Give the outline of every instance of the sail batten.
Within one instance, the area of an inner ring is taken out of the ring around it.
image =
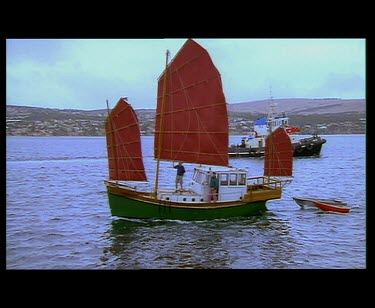
[[[222,101],[219,101],[221,102],[211,104],[211,105],[196,106],[189,106],[184,109],[181,109],[169,111],[164,112],[164,115],[169,115],[172,113],[178,113],[180,112],[185,114],[188,111],[193,111],[198,112],[203,109],[207,108],[218,107],[222,106]],[[157,113],[156,116],[160,116],[160,113]]]
[[[192,163],[213,165],[228,166],[229,158],[227,149],[229,141],[227,105],[223,90],[220,74],[211,59],[207,51],[198,44],[192,40],[188,40],[168,65],[166,69],[160,77],[158,83],[158,87],[155,135],[155,157],[161,160],[182,161]],[[162,139],[162,147],[158,148],[159,138]],[[161,121],[161,113],[163,113],[163,121]]]
[[[124,98],[121,98],[117,104],[110,113],[106,122],[106,130],[107,150],[109,166],[109,176],[111,180],[130,181],[147,181],[142,154],[139,123],[137,116],[134,110]]]

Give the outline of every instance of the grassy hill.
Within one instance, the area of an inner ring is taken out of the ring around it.
[[[364,134],[366,129],[366,99],[299,99],[294,99],[283,99],[273,100],[276,104],[275,113],[279,115],[285,113],[289,118],[290,125],[300,127],[303,134],[311,134],[318,126],[323,128],[317,133],[322,134]],[[106,109],[94,110],[58,109],[8,105],[6,105],[6,134],[14,136],[22,135],[31,136],[101,136],[105,135],[104,124],[108,113]],[[251,102],[228,104],[230,128],[230,134],[245,134],[250,130],[255,120],[268,114],[270,107],[270,100],[264,100]],[[140,124],[142,133],[146,135],[152,135],[155,127],[155,109],[136,109]]]
[[[280,113],[284,112],[288,115],[311,115],[316,114],[320,115],[327,114],[336,114],[345,113],[347,114],[351,112],[358,113],[366,113],[366,99],[345,99],[331,98],[317,99],[295,98],[290,98],[288,99],[272,99],[276,106],[275,107],[275,112]],[[270,100],[261,100],[257,101],[229,104],[229,112],[242,112],[256,114],[268,114],[270,107]]]

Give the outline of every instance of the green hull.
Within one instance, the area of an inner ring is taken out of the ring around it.
[[[211,208],[204,207],[200,208],[187,206],[183,207],[172,206],[163,204],[144,202],[145,201],[136,200],[123,196],[121,196],[108,192],[109,203],[112,216],[131,218],[148,219],[163,219],[186,220],[207,220],[225,218],[255,216],[267,211],[266,201],[262,201],[240,204],[235,206],[231,206]]]

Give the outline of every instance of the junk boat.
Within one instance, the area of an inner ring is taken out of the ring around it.
[[[293,147],[284,127],[279,127],[265,138],[264,174],[257,176],[249,177],[248,170],[234,167],[229,164],[228,147],[229,134],[227,104],[224,94],[220,73],[214,65],[207,51],[193,40],[189,38],[173,59],[169,63],[169,52],[166,53],[166,67],[158,81],[156,123],[154,143],[154,157],[156,161],[155,184],[148,182],[142,154],[139,122],[136,113],[126,98],[121,98],[111,112],[107,100],[108,116],[105,123],[109,170],[109,179],[105,181],[110,209],[112,216],[143,219],[203,220],[258,215],[267,210],[266,204],[269,200],[280,199],[285,185],[289,184],[293,175]],[[165,161],[187,163],[196,165],[190,184],[182,189],[163,187],[159,184],[160,172],[160,163]],[[219,187],[213,202],[210,196],[210,182],[214,172],[218,175]]]

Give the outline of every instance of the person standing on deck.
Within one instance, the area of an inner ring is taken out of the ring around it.
[[[212,199],[215,203],[217,201],[218,197],[219,181],[217,177],[215,172],[213,172],[213,173],[210,180],[210,196],[209,200],[211,203]]]
[[[177,169],[176,180],[176,191],[178,188],[178,184],[180,184],[182,190],[183,188],[183,177],[185,173],[185,169],[181,162],[179,162],[179,164],[174,166],[175,169]]]

